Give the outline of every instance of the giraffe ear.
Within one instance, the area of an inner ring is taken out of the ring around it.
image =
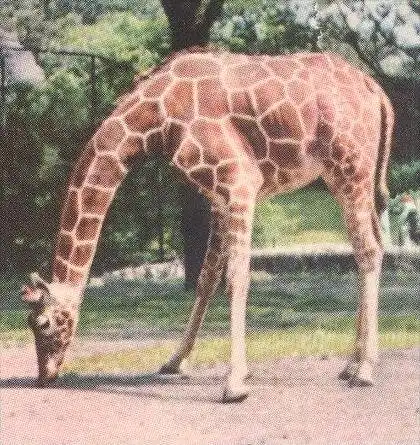
[[[21,290],[21,297],[23,301],[31,305],[36,305],[38,306],[44,304],[49,298],[50,293],[49,284],[40,277],[38,273],[34,272],[30,276],[32,286],[24,285]]]
[[[50,290],[49,283],[48,283],[40,277],[40,275],[36,272],[34,272],[30,274],[30,278],[32,283],[35,288],[41,288],[49,292],[50,292]]]
[[[21,290],[21,297],[23,301],[30,304],[34,304],[41,303],[42,301],[42,293],[40,290],[31,288],[30,286],[24,285]]]

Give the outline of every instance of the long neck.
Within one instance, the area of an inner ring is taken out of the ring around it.
[[[127,136],[125,122],[117,117],[112,117],[103,123],[101,127],[87,145],[78,161],[71,177],[62,212],[52,269],[53,281],[84,286],[88,278],[89,272],[93,259],[104,219],[118,187],[126,175],[132,162],[139,159],[143,161],[145,157],[145,140],[141,134],[131,133]]]

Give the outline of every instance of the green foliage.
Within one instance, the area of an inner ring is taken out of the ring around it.
[[[130,13],[116,13],[106,15],[94,24],[77,26],[67,30],[61,40],[62,45],[102,55],[116,61],[129,63],[137,71],[143,71],[157,64],[169,50],[169,36],[168,23],[162,14],[154,20],[146,19],[138,19]]]
[[[392,197],[397,194],[406,192],[410,190],[415,190],[419,189],[420,185],[420,161],[413,161],[409,163],[393,163],[390,169],[389,178],[389,185]]]
[[[49,77],[47,81],[29,95],[27,107],[28,117],[31,126],[30,130],[38,139],[61,145],[70,145],[69,142],[78,139],[77,135],[84,131],[88,124],[89,119],[88,112],[89,96],[86,78],[79,77],[70,71],[63,69],[59,69],[54,74]],[[42,122],[42,127],[38,124]],[[72,115],[72,119],[68,118]]]
[[[228,47],[231,51],[238,52],[276,53],[289,52],[305,49],[311,49],[315,48],[318,30],[307,23],[301,23],[297,18],[296,12],[286,3],[282,3],[272,0],[266,0],[257,3],[246,1],[226,2],[222,18],[216,22],[213,28],[212,40],[221,45]]]
[[[332,44],[340,51],[344,51],[346,56],[353,49],[359,59],[375,73],[381,77],[418,79],[419,73],[418,57],[420,49],[420,44],[418,6],[415,2],[408,0],[389,0],[385,2],[363,2],[352,0],[350,1],[337,1],[322,9],[318,15],[319,23],[322,29],[321,47],[330,48]]]
[[[254,226],[253,243],[254,247],[272,247],[296,244],[331,242],[342,242],[347,240],[339,206],[330,194],[325,190],[313,188],[306,188],[286,195],[281,195],[261,203],[257,206]]]

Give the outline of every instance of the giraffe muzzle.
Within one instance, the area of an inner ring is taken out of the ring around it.
[[[58,376],[59,368],[55,362],[54,358],[50,358],[43,366],[39,366],[39,374],[37,382],[37,386],[42,387],[46,387],[56,380]]]

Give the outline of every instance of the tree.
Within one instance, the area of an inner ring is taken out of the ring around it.
[[[361,64],[376,76],[392,100],[396,113],[395,147],[396,159],[405,162],[419,158],[420,128],[418,124],[420,117],[420,16],[420,4],[418,0],[385,0],[373,1],[355,0],[351,1],[338,1],[322,9],[318,15],[319,26],[322,30],[320,41],[321,48],[341,52],[352,61]]]
[[[32,53],[28,51],[11,51],[7,47],[22,48],[15,33],[9,31],[4,28],[0,27],[0,47],[2,47],[1,58],[0,63],[3,65],[0,73],[0,81],[2,86],[0,107],[2,111],[0,118],[0,203],[0,248],[0,270],[4,270],[8,267],[11,242],[10,230],[11,222],[9,219],[10,214],[9,197],[9,183],[15,179],[9,175],[12,161],[12,154],[6,142],[5,103],[2,102],[7,100],[6,87],[18,84],[28,84],[33,85],[42,82],[45,77],[42,69],[37,63]]]
[[[223,6],[223,0],[162,0],[162,5],[168,18],[171,30],[172,43],[173,49],[178,50],[196,45],[204,45],[208,43],[210,38],[210,29],[213,23],[220,14]],[[204,259],[209,233],[210,207],[206,199],[189,186],[182,184],[180,189],[182,212],[182,232],[185,243],[185,265],[186,275],[185,284],[186,288],[194,288]]]
[[[385,0],[370,2],[361,0],[345,1],[336,2],[320,11],[319,22],[323,32],[324,46],[331,45],[331,40],[340,41],[350,45],[362,62],[381,78],[408,79],[418,79],[420,74],[420,31],[419,2],[412,0]]]
[[[224,0],[162,0],[162,5],[169,21],[171,30],[173,48],[177,50],[191,46],[198,45],[204,45],[208,43],[210,38],[210,28],[221,13]]]

